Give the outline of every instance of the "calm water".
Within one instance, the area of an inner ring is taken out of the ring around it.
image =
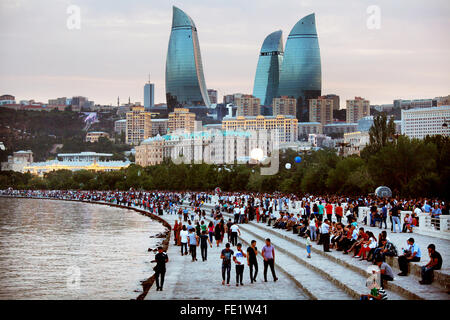
[[[149,237],[165,230],[164,226],[134,211],[101,205],[62,201],[25,199],[14,199],[0,198],[0,299],[135,299],[142,291],[140,281],[147,279],[152,273],[154,254],[147,251],[149,247],[153,248],[162,240]]]

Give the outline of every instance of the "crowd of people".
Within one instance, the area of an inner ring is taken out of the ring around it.
[[[236,285],[243,285],[243,268],[246,260],[249,267],[250,283],[255,282],[258,271],[257,257],[259,253],[264,260],[264,278],[267,282],[267,271],[270,266],[274,281],[277,280],[274,265],[275,252],[269,238],[260,252],[256,248],[256,241],[252,242],[245,252],[238,240],[240,233],[239,224],[253,221],[296,234],[306,240],[307,257],[311,258],[312,247],[313,243],[323,246],[323,251],[328,252],[335,250],[347,255],[351,254],[356,259],[368,261],[379,266],[381,279],[385,281],[394,281],[394,275],[391,267],[386,262],[386,257],[397,257],[400,270],[399,276],[406,276],[408,272],[408,263],[421,261],[421,250],[412,237],[408,239],[406,246],[400,253],[396,246],[389,238],[387,232],[387,222],[389,218],[392,233],[401,232],[413,233],[419,222],[418,215],[425,213],[436,219],[449,213],[449,204],[438,199],[402,199],[398,198],[380,199],[374,196],[354,197],[296,195],[279,193],[271,194],[250,193],[180,192],[155,191],[147,192],[132,190],[126,192],[120,191],[49,191],[15,190],[10,189],[1,191],[1,194],[29,197],[44,197],[70,200],[101,201],[127,206],[136,206],[147,210],[157,215],[170,214],[179,216],[173,228],[175,245],[180,246],[180,255],[190,255],[193,262],[197,261],[197,247],[200,247],[202,260],[207,261],[208,247],[221,246],[226,238],[225,246],[220,255],[222,262],[222,284],[230,284],[231,262],[236,264]],[[431,260],[422,269],[422,277],[421,284],[430,284],[433,280],[433,270],[439,270],[442,265],[442,259],[434,244],[429,244],[427,249]],[[381,232],[377,235],[361,226],[358,220],[358,207],[366,207],[370,208],[364,222],[372,227],[379,227]],[[400,222],[401,211],[411,211]],[[222,213],[232,214],[233,219],[226,219]],[[211,210],[206,208],[207,203],[212,206]],[[164,282],[164,273],[160,282]]]

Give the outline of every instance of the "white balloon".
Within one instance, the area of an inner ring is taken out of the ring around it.
[[[291,168],[291,164],[290,163],[286,163],[285,166],[285,168],[289,170]]]

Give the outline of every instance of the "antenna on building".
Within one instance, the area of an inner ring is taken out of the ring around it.
[[[130,99],[130,95],[129,97],[128,104],[130,105],[131,104]]]
[[[118,95],[117,102],[117,106],[120,107],[120,100]]]
[[[150,78],[150,74],[148,74],[148,83],[150,84],[151,83]]]

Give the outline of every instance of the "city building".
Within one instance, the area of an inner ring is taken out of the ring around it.
[[[298,122],[298,135],[299,139],[303,139],[308,137],[309,134],[322,134],[323,132],[323,127],[321,123],[317,122]]]
[[[332,139],[332,138],[323,134],[309,134],[308,137],[308,141],[312,148],[313,147],[322,148],[322,147],[329,146]]]
[[[336,122],[332,122],[334,123],[328,124],[323,126],[323,133],[327,135],[336,134],[342,134],[358,131],[358,124],[356,123]]]
[[[34,162],[22,168],[24,172],[30,172],[41,176],[51,171],[64,169],[74,171],[82,170],[105,171],[119,170],[128,167],[131,163],[128,161],[108,161],[102,159],[107,159],[113,156],[112,154],[89,152],[80,152],[82,153],[64,154],[58,154],[58,158],[62,158],[62,160],[53,160],[42,162]]]
[[[354,131],[356,132],[346,133],[344,135],[344,144],[348,145],[344,148],[344,156],[352,155],[355,154],[360,155],[361,150],[365,148],[364,147],[368,145],[370,141],[369,134],[370,133],[366,132]]]
[[[370,108],[379,112],[391,112],[393,110],[394,106],[393,104],[384,104],[380,105],[371,105]]]
[[[163,119],[165,118],[161,119],[153,119],[151,120],[152,126],[152,136],[161,135],[163,135],[167,133],[168,129],[168,119]]]
[[[366,116],[370,115],[370,101],[360,97],[355,97],[355,99],[346,101],[346,121],[349,123],[354,123],[358,121],[360,119]]]
[[[314,14],[311,14],[298,21],[292,29],[287,39],[280,74],[280,78],[277,96],[289,96],[297,99],[297,119],[301,121],[309,121],[308,113],[309,109],[308,100],[321,96],[321,68],[320,51]]]
[[[210,104],[217,104],[218,102],[218,95],[217,90],[213,89],[208,89],[207,92],[208,92],[208,96],[210,101]]]
[[[284,96],[279,97],[273,98],[272,107],[273,112],[273,116],[282,115],[291,115],[295,117],[296,115],[296,107],[297,101],[295,98]]]
[[[122,132],[126,132],[126,126],[127,120],[125,119],[119,119],[121,120],[116,120],[114,123],[114,132],[121,134]]]
[[[166,63],[166,96],[168,112],[173,112],[175,107],[184,107],[194,105],[203,105],[209,107],[210,104],[204,77],[197,29],[193,21],[188,15],[178,8],[174,6],[171,32],[169,42]]]
[[[93,143],[98,142],[99,138],[102,137],[109,139],[110,137],[109,133],[105,132],[97,131],[91,131],[93,132],[88,132],[86,135],[85,141]]]
[[[154,107],[154,84],[150,82],[150,79],[149,82],[144,85],[144,108],[146,111],[150,111],[151,110],[149,109]]]
[[[367,116],[358,120],[357,125],[357,130],[355,131],[368,132],[373,125],[374,123],[374,117],[372,116]]]
[[[169,132],[174,132],[179,130],[184,131],[191,132],[195,130],[195,118],[196,118],[194,113],[189,112],[189,109],[185,108],[175,108],[173,112],[169,113],[168,126]]]
[[[29,165],[33,162],[33,152],[30,150],[20,150],[22,151],[13,152],[13,155],[8,156],[8,158],[7,162],[2,162],[1,165],[1,170],[3,171],[7,171],[26,172],[23,168]]]
[[[126,113],[126,140],[125,140],[127,144],[137,145],[143,140],[151,136],[152,129],[151,126],[151,112],[145,111],[144,106],[133,106],[131,111]]]
[[[143,166],[155,165],[169,159],[176,163],[193,163],[226,164],[253,162],[250,158],[250,152],[255,148],[260,148],[263,152],[263,156],[267,156],[273,151],[274,145],[277,145],[277,140],[275,132],[270,133],[266,131],[234,131],[211,130],[207,131],[161,135],[144,140],[141,145],[136,147],[136,164]]]
[[[238,97],[243,95],[245,94],[240,93],[236,93],[234,94],[224,95],[223,100],[223,102],[225,105],[230,104],[235,104],[235,97]]]
[[[238,116],[235,118],[224,118],[222,122],[222,129],[227,131],[246,130],[257,130],[255,131],[264,130],[273,131],[277,132],[280,141],[278,142],[283,143],[297,141],[298,137],[298,120],[292,116],[285,116],[281,115],[275,116],[264,116],[260,115],[255,117],[246,117]]]
[[[260,100],[261,105],[266,106],[271,104],[273,100],[277,95],[279,80],[279,75],[280,69],[283,59],[283,48],[282,31],[280,30],[268,35],[264,41],[261,48],[254,80],[253,96]]]
[[[435,97],[435,99],[416,99],[408,100],[398,99],[393,101],[393,104],[394,108],[398,108],[408,110],[406,109],[423,108],[429,108],[435,106],[437,102]]]
[[[333,100],[333,110],[340,110],[340,97],[338,95],[334,94],[328,94],[323,96],[324,98]]]
[[[439,97],[435,98],[437,102],[436,105],[437,107],[444,106],[449,106],[450,104],[450,95],[446,95],[448,96]]]
[[[323,125],[329,124],[333,122],[333,112],[334,108],[332,99],[328,99],[323,96],[313,99],[309,99],[309,122],[319,122]]]
[[[16,104],[15,97],[11,95],[5,94],[7,95],[4,95],[0,96],[0,106],[3,105],[14,105]]]
[[[450,121],[450,106],[441,106],[439,107],[423,108],[404,110],[402,110],[401,125],[401,132],[408,137],[422,139],[428,135],[440,135],[449,136],[450,130],[449,131]]]
[[[234,104],[236,105],[237,109],[237,116],[245,116],[243,117],[252,116],[256,116],[260,115],[260,99],[255,97],[251,95],[245,94],[243,95],[235,94],[234,99]]]
[[[49,99],[48,101],[48,105],[51,106],[67,106],[71,105],[72,101],[72,99],[65,97],[59,97],[61,98]]]

